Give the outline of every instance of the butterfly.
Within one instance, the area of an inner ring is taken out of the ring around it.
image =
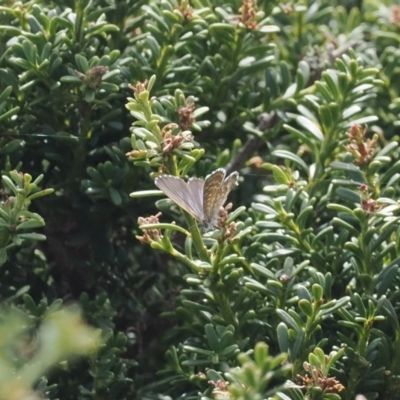
[[[198,221],[206,231],[217,226],[220,208],[224,205],[231,190],[238,185],[239,174],[235,171],[226,177],[226,172],[224,168],[219,168],[207,176],[205,180],[198,178],[190,178],[187,183],[182,178],[170,175],[161,175],[155,179],[156,186],[164,192],[167,196]]]

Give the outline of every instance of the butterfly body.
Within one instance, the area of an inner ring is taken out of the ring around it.
[[[238,183],[239,172],[234,172],[226,177],[226,172],[224,168],[220,168],[210,174],[203,180],[199,178],[190,178],[187,183],[181,178],[169,175],[162,175],[156,178],[155,183],[167,196],[197,220],[207,230],[217,226],[219,211],[226,201],[229,193]]]

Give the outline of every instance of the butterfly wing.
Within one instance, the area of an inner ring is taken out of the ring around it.
[[[217,214],[219,210],[219,209],[224,205],[230,192],[234,187],[238,185],[238,180],[239,176],[238,172],[233,172],[227,177],[225,179],[221,187],[221,194],[217,201],[215,206],[217,209]]]
[[[155,179],[156,186],[160,189],[172,200],[180,207],[191,215],[198,220],[202,220],[202,213],[198,215],[198,210],[199,208],[196,200],[193,196],[188,184],[181,178],[169,175],[161,175]]]
[[[216,212],[215,206],[220,203],[221,190],[220,190],[225,178],[225,169],[220,168],[208,175],[205,180],[203,198],[203,203],[204,219],[206,224],[215,219],[215,215],[218,213],[219,207]]]
[[[236,171],[232,173],[224,180],[223,186],[224,198],[222,203],[221,206],[224,205],[230,192],[231,191],[238,185],[239,173]]]
[[[205,181],[199,178],[190,178],[187,184],[191,193],[192,199],[194,200],[193,207],[196,211],[197,215],[201,216],[200,221],[204,220],[203,205],[203,204],[204,182]]]
[[[204,216],[204,220],[208,223],[216,225],[220,208],[224,205],[230,192],[237,184],[239,175],[238,172],[234,172],[225,178],[226,171],[221,168],[215,171],[206,177],[204,188],[203,202]]]

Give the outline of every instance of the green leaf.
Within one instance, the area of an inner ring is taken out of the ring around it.
[[[163,191],[159,190],[145,190],[143,191],[139,191],[130,193],[129,196],[132,198],[141,198],[153,196],[165,196],[165,194]]]
[[[307,225],[307,221],[310,216],[314,213],[314,209],[313,206],[310,205],[310,206],[304,208],[301,213],[300,213],[296,219],[296,222],[300,229],[305,229]]]
[[[291,360],[295,360],[298,356],[301,350],[304,346],[305,335],[306,335],[304,328],[302,328],[297,331],[297,334],[295,342],[291,348],[289,354],[290,354],[290,358]]]
[[[349,215],[354,216],[353,210],[352,210],[349,208],[340,204],[329,203],[327,206],[328,209],[337,211],[338,212],[349,214]]]
[[[32,15],[29,15],[26,17],[30,27],[32,33],[36,34],[40,32],[44,34],[45,33],[43,27],[36,18]]]
[[[245,59],[241,60],[238,67],[240,72],[243,73],[243,72],[247,74],[254,73],[259,70],[263,70],[275,60],[275,56],[274,55],[270,55],[258,60],[254,57],[248,57]]]
[[[360,194],[356,193],[356,192],[346,188],[341,187],[336,189],[336,194],[342,198],[351,202],[355,203],[360,204],[361,202]]]
[[[80,72],[85,73],[89,70],[89,64],[86,58],[81,55],[78,53],[79,54],[75,54],[75,61],[77,66],[80,71]]]
[[[315,82],[315,84],[318,91],[322,96],[324,100],[326,103],[330,103],[334,100],[331,95],[327,87],[327,84],[323,82],[319,81]]]
[[[302,132],[290,126],[291,125],[284,124],[283,127],[285,129],[290,133],[294,135],[301,143],[303,143],[308,146],[311,150],[314,150],[315,148],[314,142],[306,135]]]
[[[109,193],[112,201],[116,206],[121,205],[122,201],[122,200],[121,196],[117,190],[111,187],[109,189]]]
[[[95,99],[95,94],[96,94],[94,90],[89,88],[86,88],[84,91],[84,98],[86,102],[90,103],[94,101]]]
[[[287,354],[289,347],[289,337],[287,325],[282,322],[278,324],[277,331],[277,336],[278,340],[279,348],[281,352],[286,352]]]
[[[298,166],[302,168],[304,172],[306,172],[308,176],[309,174],[309,169],[306,163],[299,157],[293,153],[290,152],[285,150],[276,150],[272,152],[272,155],[285,159],[287,159],[293,162]]]
[[[22,297],[24,304],[27,310],[33,315],[37,315],[37,308],[35,303],[30,295],[26,294],[25,293]]]
[[[297,89],[300,90],[307,86],[308,81],[309,83],[310,75],[310,67],[308,63],[302,60],[301,60],[298,65],[298,70],[297,68],[296,75]]]
[[[208,379],[214,381],[212,382],[224,381],[224,379],[221,375],[221,374],[216,371],[215,370],[210,368],[211,369],[207,369],[207,377]]]
[[[279,249],[268,253],[268,257],[270,258],[279,257],[283,257],[294,254],[295,253],[299,251],[300,250],[294,249]]]
[[[35,45],[33,45],[30,41],[26,40],[24,42],[23,40],[22,46],[26,57],[32,66],[35,66],[36,64],[37,49]]]
[[[378,159],[381,157],[387,156],[388,155],[398,148],[398,143],[395,141],[393,141],[389,143],[375,155],[374,159]]]
[[[21,239],[31,240],[36,241],[44,241],[46,240],[46,236],[41,234],[35,233],[25,233],[23,234],[18,234],[17,237]]]
[[[19,224],[16,229],[18,231],[26,229],[32,229],[42,227],[46,224],[45,223],[43,220],[40,220],[36,219],[38,220],[33,220],[25,221]]]
[[[340,93],[338,86],[337,77],[336,71],[332,70],[327,70],[322,73],[322,78],[326,83],[330,91],[333,96],[333,101],[340,101],[341,98]]]
[[[387,291],[390,286],[393,285],[393,280],[396,275],[397,275],[399,267],[400,262],[400,258],[397,258],[388,266],[381,271],[376,280],[377,286],[377,292],[378,298],[384,295]]]
[[[285,324],[293,329],[298,333],[299,333],[301,327],[299,327],[294,319],[285,311],[281,309],[277,309],[276,312],[281,319]]]
[[[332,115],[328,106],[324,105],[322,105],[318,110],[321,121],[325,131],[329,131],[333,125],[333,120]]]
[[[299,309],[309,318],[311,318],[313,314],[313,311],[312,306],[310,302],[304,299],[303,299],[299,301],[298,306],[299,304]]]
[[[301,116],[297,116],[296,121],[296,122],[304,128],[309,132],[317,139],[322,142],[324,140],[324,136],[321,130],[312,121],[305,117]]]
[[[18,189],[13,182],[8,176],[4,175],[2,177],[3,181],[9,189],[11,189],[14,194],[17,195],[18,193]]]
[[[226,23],[214,23],[209,26],[209,30],[212,35],[217,38],[219,37],[225,40],[227,40],[232,41],[235,30],[234,26],[230,24]]]

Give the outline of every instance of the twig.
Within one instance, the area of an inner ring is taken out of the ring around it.
[[[239,170],[244,166],[246,162],[254,153],[265,145],[264,141],[261,137],[257,136],[251,136],[244,145],[234,158],[225,168],[228,175],[233,172]],[[258,129],[264,131],[270,129],[274,127],[278,121],[276,114],[272,112],[273,113],[263,113],[259,116],[259,120]]]

